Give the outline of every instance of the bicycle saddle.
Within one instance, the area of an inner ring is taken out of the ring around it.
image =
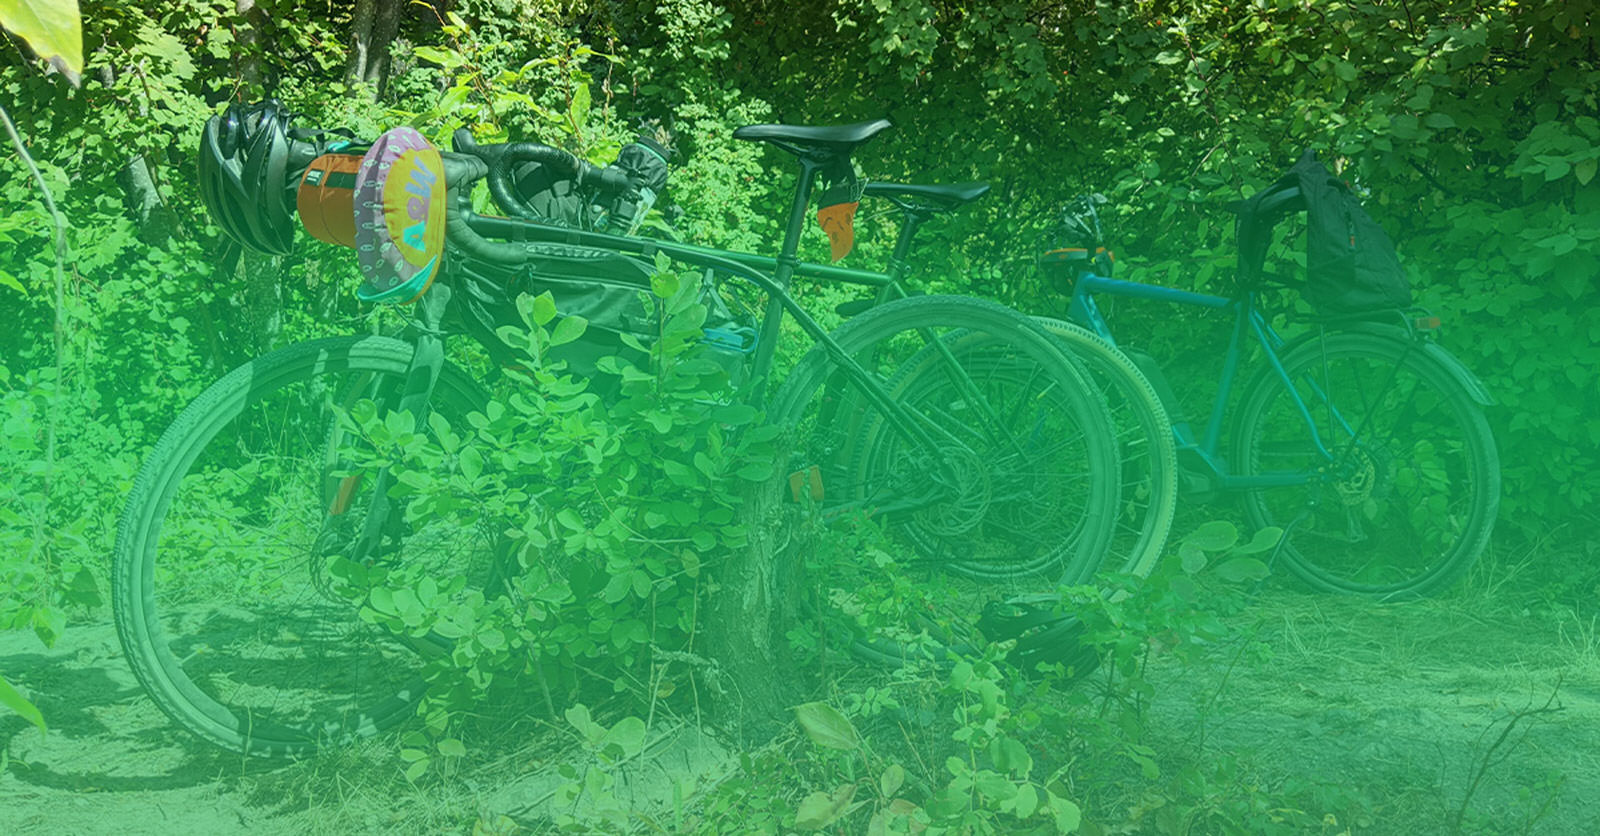
[[[916,211],[944,211],[953,210],[982,197],[988,193],[991,187],[988,182],[977,182],[954,184],[904,184],[881,182],[869,182],[865,186],[862,194],[883,197],[904,209]]]
[[[877,119],[852,124],[835,126],[796,126],[772,124],[743,126],[733,132],[733,138],[748,141],[766,141],[797,154],[800,149],[813,149],[849,153],[853,148],[893,125],[886,119]]]

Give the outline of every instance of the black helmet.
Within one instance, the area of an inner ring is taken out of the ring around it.
[[[295,224],[294,192],[300,175],[321,150],[318,143],[306,141],[289,129],[295,115],[274,98],[252,105],[231,104],[223,113],[207,120],[200,141],[199,176],[201,198],[213,217],[231,238],[253,249],[270,254],[286,254],[292,249]]]

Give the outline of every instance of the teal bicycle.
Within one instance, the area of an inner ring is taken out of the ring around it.
[[[1159,366],[1145,353],[1129,350],[1167,402],[1186,493],[1237,497],[1250,524],[1284,529],[1277,559],[1311,588],[1391,600],[1437,593],[1460,578],[1486,547],[1494,525],[1500,493],[1499,456],[1483,410],[1494,403],[1487,389],[1465,365],[1438,342],[1441,321],[1424,310],[1392,307],[1295,318],[1301,333],[1286,339],[1270,323],[1261,302],[1273,284],[1295,284],[1263,272],[1261,262],[1272,225],[1306,206],[1298,189],[1283,181],[1238,208],[1242,234],[1263,236],[1261,250],[1241,257],[1237,290],[1227,297],[1112,279],[1094,195],[1077,198],[1064,210],[1073,245],[1047,253],[1041,261],[1071,294],[1070,319],[1111,343],[1118,339],[1096,299],[1107,296],[1182,305],[1223,312],[1233,321],[1210,408],[1201,426],[1183,416]]]

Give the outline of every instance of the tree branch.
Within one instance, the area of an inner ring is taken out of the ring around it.
[[[18,155],[24,163],[38,187],[44,204],[51,217],[54,229],[54,253],[55,257],[53,343],[56,374],[47,410],[45,432],[45,465],[42,480],[43,507],[35,522],[35,534],[32,544],[33,557],[37,557],[42,548],[44,530],[47,520],[56,444],[56,428],[64,367],[64,321],[65,265],[67,245],[65,220],[56,205],[48,187],[6,109],[0,105],[0,121],[9,136]]]

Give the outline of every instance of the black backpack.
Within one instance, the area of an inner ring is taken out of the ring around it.
[[[1329,316],[1408,308],[1413,303],[1409,283],[1388,235],[1362,208],[1359,201],[1346,184],[1336,178],[1307,150],[1293,167],[1269,187],[1236,205],[1240,280],[1248,287],[1260,286],[1267,277],[1261,272],[1275,223],[1290,213],[1304,210],[1307,214],[1306,281],[1302,291],[1318,312]]]

